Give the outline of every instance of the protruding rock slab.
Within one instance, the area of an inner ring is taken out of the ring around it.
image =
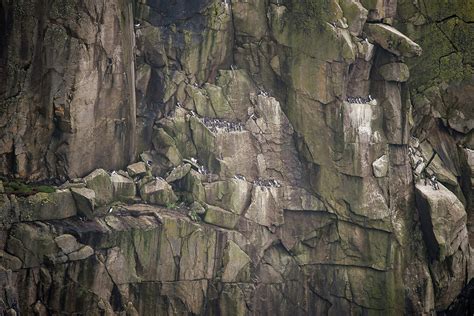
[[[186,164],[181,165],[173,169],[166,179],[167,182],[170,183],[181,179],[187,175],[191,168],[191,164],[186,163]]]
[[[239,215],[247,208],[250,203],[250,193],[252,188],[251,184],[244,180],[236,179],[232,179],[225,181],[218,181],[205,185],[206,199],[208,203],[225,209]]]
[[[109,175],[105,170],[101,169],[97,169],[90,174],[84,178],[87,188],[94,190],[96,195],[96,200],[98,207],[109,203],[113,200],[113,189],[112,182]]]
[[[83,260],[89,257],[94,254],[94,251],[90,246],[86,245],[80,249],[68,255],[69,260],[74,261],[79,260]]]
[[[147,171],[146,166],[144,162],[138,162],[127,166],[127,171],[131,177],[134,177],[141,176],[145,175]]]
[[[431,258],[442,261],[447,257],[452,255],[456,252],[463,241],[467,239],[466,218],[467,216],[463,205],[455,195],[441,184],[439,184],[439,190],[435,190],[431,185],[424,185],[424,183],[420,183],[416,185],[416,201],[420,216],[424,236]]]
[[[400,32],[396,29],[388,25],[379,23],[367,23],[364,29],[368,36],[371,41],[375,42],[381,46],[381,47],[398,56],[410,57],[421,56],[422,50],[420,46],[405,35]]]
[[[93,218],[94,211],[96,202],[95,201],[95,191],[91,189],[85,188],[72,188],[71,191],[77,207],[78,213],[85,216],[90,219]]]
[[[239,219],[239,216],[231,212],[226,211],[218,207],[214,206],[208,206],[204,219],[205,222],[211,224],[221,227],[225,228],[232,229],[236,226]]]
[[[68,218],[76,215],[76,205],[70,191],[68,190],[59,190],[53,193],[38,193],[25,199],[19,199],[20,207],[20,219],[24,221],[47,220]]]
[[[155,204],[166,206],[166,205],[176,203],[178,200],[171,187],[165,180],[157,178],[159,179],[154,179],[148,182],[141,185],[140,190],[140,194],[142,199],[150,203]]]
[[[68,254],[78,250],[82,247],[81,246],[77,241],[75,237],[69,234],[62,234],[64,235],[57,236],[54,240],[59,248],[63,251],[64,254]]]
[[[21,260],[14,256],[9,254],[2,250],[0,250],[0,267],[2,267],[15,271],[20,269],[22,265],[22,264]]]
[[[136,187],[134,181],[126,177],[119,174],[114,174],[110,177],[113,189],[113,196],[115,200],[121,200],[135,197],[136,193]]]
[[[224,265],[221,279],[224,282],[250,282],[250,264],[251,260],[249,256],[236,244],[232,241],[228,241],[227,245],[224,251],[223,264]]]
[[[409,78],[410,75],[408,66],[404,63],[390,63],[382,66],[378,70],[381,76],[387,81],[406,82]]]
[[[372,163],[373,172],[375,177],[379,178],[384,177],[386,177],[388,173],[389,164],[389,160],[387,155],[383,155]]]

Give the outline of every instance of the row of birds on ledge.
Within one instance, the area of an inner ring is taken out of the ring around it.
[[[346,101],[350,103],[354,103],[361,104],[372,102],[371,101],[375,99],[369,94],[367,97],[359,97],[361,96],[353,97],[347,97]]]

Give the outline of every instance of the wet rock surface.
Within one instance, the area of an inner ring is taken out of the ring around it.
[[[456,42],[458,32],[466,33],[471,17],[455,6],[449,9],[429,3],[420,9],[410,1],[379,1],[160,1],[110,1],[106,3],[67,1],[53,1],[51,11],[20,2],[0,4],[0,35],[9,49],[0,48],[0,75],[9,79],[0,90],[0,170],[3,175],[30,180],[54,177],[61,185],[48,192],[24,195],[0,191],[0,313],[46,314],[165,315],[381,315],[426,314],[455,310],[468,293],[454,301],[473,274],[471,254],[474,159],[467,73],[461,83],[445,70],[470,58],[467,50],[448,53],[435,62],[428,35],[433,23],[448,25],[442,30]],[[428,75],[431,65],[439,65],[443,84]],[[34,27],[36,38],[22,33]],[[454,15],[445,16],[442,10],[456,10]]]

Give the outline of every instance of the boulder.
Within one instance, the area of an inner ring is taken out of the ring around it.
[[[386,177],[388,173],[389,164],[389,160],[387,155],[383,155],[372,163],[373,172],[375,177],[379,178]]]
[[[364,25],[367,19],[368,10],[361,5],[358,1],[350,0],[343,0],[339,2],[344,14],[344,16],[348,21],[349,30],[353,35],[358,36],[362,31]]]
[[[206,210],[202,204],[196,201],[194,201],[190,206],[190,211],[193,212],[198,215],[202,215],[205,214]]]
[[[81,244],[77,242],[76,238],[73,236],[69,234],[64,234],[54,238],[54,240],[59,248],[61,249],[64,254],[68,254],[78,250],[81,246]]]
[[[72,188],[71,191],[77,207],[78,213],[83,216],[85,216],[90,219],[94,218],[94,213],[96,201],[95,196],[95,191],[91,189],[85,188]]]
[[[388,25],[379,23],[367,23],[364,28],[364,30],[368,36],[370,40],[376,43],[388,51],[398,56],[410,57],[421,56],[422,50],[420,46],[405,35],[400,32],[396,29]]]
[[[408,66],[404,63],[396,62],[398,63],[392,63],[386,64],[382,66],[378,69],[379,73],[383,78],[383,79],[387,81],[406,82],[409,78],[410,75]]]
[[[94,254],[94,250],[89,246],[87,245],[78,250],[69,254],[68,256],[69,260],[73,261],[86,259],[87,258]]]
[[[141,185],[140,188],[140,195],[142,199],[149,203],[161,205],[165,206],[170,204],[177,203],[178,199],[173,191],[171,186],[164,180],[159,178],[154,178],[154,179]]]
[[[113,193],[114,200],[120,200],[129,199],[135,197],[136,193],[136,187],[134,181],[126,177],[116,173],[110,177],[112,183]]]
[[[101,206],[110,203],[113,199],[113,189],[112,182],[109,175],[105,170],[101,169],[97,169],[90,174],[84,178],[87,188],[94,190],[96,197],[96,202],[98,206]]]
[[[239,216],[233,213],[220,208],[215,206],[209,205],[204,218],[204,222],[221,227],[229,229],[233,229],[237,225],[239,218]]]
[[[71,190],[59,190],[53,193],[40,193],[24,198],[19,198],[18,200],[20,208],[20,217],[21,221],[26,221],[47,220],[68,218],[76,215],[77,211],[75,202],[70,191]]]
[[[127,166],[127,170],[128,174],[132,177],[144,176],[145,175],[147,171],[146,164],[143,162],[138,162]]]
[[[191,168],[191,164],[187,163],[185,164],[184,164],[174,168],[166,178],[166,181],[169,183],[179,180],[186,176],[189,172]]]
[[[431,185],[425,185],[419,182],[416,186],[416,202],[420,217],[423,234],[430,258],[442,261],[455,253],[467,237],[466,221],[467,215],[463,205],[455,195],[439,182],[439,190],[435,190]]]
[[[9,254],[6,252],[2,250],[0,250],[0,267],[1,267],[15,271],[19,270],[22,266],[22,263],[20,259],[14,256]]]

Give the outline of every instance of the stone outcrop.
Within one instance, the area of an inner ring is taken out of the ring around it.
[[[460,42],[458,34],[474,34],[468,29],[472,17],[457,6],[428,3],[421,7],[409,0],[253,1],[109,1],[103,4],[89,1],[52,1],[50,10],[35,1],[0,4],[0,36],[7,48],[0,48],[0,78],[8,78],[0,93],[0,170],[5,176],[0,183],[0,314],[182,315],[259,315],[432,314],[455,308],[451,304],[472,276],[471,241],[474,173],[470,93],[468,44]],[[451,47],[434,52],[430,31],[447,34]],[[52,185],[45,192],[30,188],[29,180],[42,180]],[[463,69],[461,78],[447,69]]]

